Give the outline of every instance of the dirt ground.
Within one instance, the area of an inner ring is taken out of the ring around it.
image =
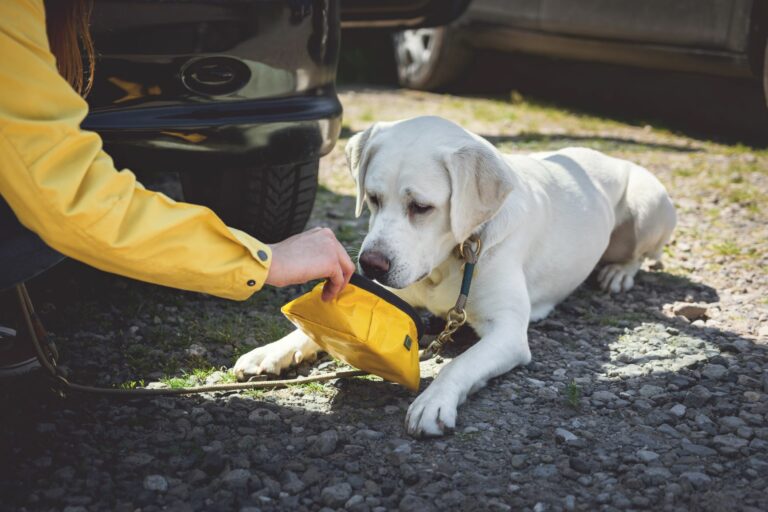
[[[353,218],[354,188],[344,162],[343,146],[349,136],[374,122],[427,114],[444,116],[483,136],[505,152],[527,152],[582,145],[635,161],[651,170],[666,185],[678,209],[679,223],[662,271],[642,271],[632,292],[617,296],[604,295],[587,283],[529,331],[533,363],[496,379],[460,408],[456,433],[443,438],[414,441],[403,430],[404,413],[415,395],[377,378],[360,378],[274,390],[131,401],[74,396],[62,401],[50,395],[38,378],[1,384],[0,461],[0,510],[144,510],[350,510],[354,511],[493,510],[557,511],[562,510],[768,510],[768,155],[764,149],[708,141],[657,128],[555,107],[515,94],[492,98],[450,96],[399,90],[354,88],[341,92],[346,117],[339,145],[321,164],[321,188],[310,225],[330,225],[353,254],[365,233],[366,218]],[[30,284],[41,315],[60,349],[62,361],[73,380],[112,386],[175,386],[232,380],[229,369],[238,355],[290,332],[278,308],[306,288],[265,289],[243,304],[138,283],[67,262]],[[287,373],[292,376],[333,368],[328,358]],[[445,363],[475,340],[467,330],[447,355]],[[440,365],[424,367],[422,389]]]

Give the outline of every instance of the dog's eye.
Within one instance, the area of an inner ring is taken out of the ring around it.
[[[416,215],[420,215],[425,214],[431,211],[434,207],[430,205],[426,205],[414,202],[410,203],[408,208],[410,214]]]
[[[378,208],[380,204],[380,202],[378,196],[372,195],[369,194],[368,197],[370,204]]]

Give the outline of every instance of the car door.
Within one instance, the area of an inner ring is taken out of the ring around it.
[[[748,22],[753,0],[542,0],[541,28],[548,32],[599,39],[690,47],[738,52],[745,51],[747,43]]]

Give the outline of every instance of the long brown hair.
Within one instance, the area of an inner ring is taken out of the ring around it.
[[[94,58],[95,52],[92,38],[89,27],[92,8],[92,0],[45,0],[47,33],[51,50],[56,57],[58,69],[61,75],[83,96],[87,95],[92,86],[93,82],[95,63]]]

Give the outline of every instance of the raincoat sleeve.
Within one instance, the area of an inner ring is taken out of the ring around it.
[[[202,292],[230,299],[244,300],[264,284],[272,257],[269,247],[243,232],[228,227],[211,211],[205,207],[176,202],[161,194],[145,190],[129,170],[117,171],[111,158],[103,151],[100,136],[79,128],[87,112],[87,104],[59,74],[47,40],[43,0],[1,0],[0,8],[0,192],[22,224],[39,235],[48,245],[64,254],[105,271],[175,288]]]

